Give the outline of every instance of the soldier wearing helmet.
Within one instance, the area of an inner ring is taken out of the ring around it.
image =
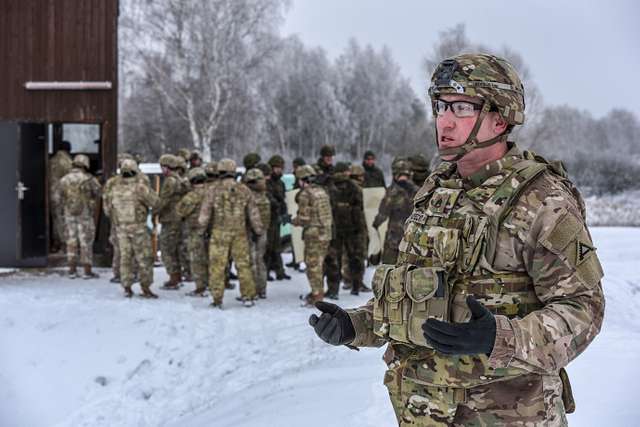
[[[194,150],[190,153],[189,160],[189,167],[192,168],[202,167],[203,162],[202,159],[200,152],[196,150]]]
[[[236,181],[235,177],[236,169],[236,162],[230,159],[223,159],[218,162],[218,169],[220,176],[220,180],[218,184],[208,190],[199,212],[198,223],[200,227],[204,229],[211,223],[211,235],[209,247],[209,286],[213,301],[211,305],[218,308],[222,308],[226,271],[230,258],[234,260],[238,273],[241,294],[238,299],[247,307],[253,306],[256,295],[255,283],[250,264],[248,224],[252,233],[259,236],[265,233],[259,211],[254,202],[250,189],[244,184]]]
[[[286,191],[284,183],[282,179],[284,164],[284,159],[279,155],[274,155],[269,159],[268,164],[271,168],[271,176],[266,182],[268,192],[272,203],[270,221],[267,237],[267,246],[265,258],[268,270],[275,272],[277,280],[292,279],[285,271],[282,259],[282,249],[280,233],[280,226],[289,221],[285,195]],[[269,273],[268,278],[273,280]]]
[[[297,216],[292,220],[292,225],[303,227],[304,253],[304,261],[307,267],[306,272],[311,290],[304,298],[305,305],[312,308],[315,303],[323,300],[324,291],[323,265],[333,234],[333,222],[330,199],[326,190],[315,183],[316,173],[315,169],[309,165],[302,165],[296,171],[296,178],[300,181],[301,191],[296,194],[296,202],[298,206]]]
[[[246,231],[250,237],[249,246],[250,246],[251,264],[256,285],[256,292],[258,297],[262,299],[266,299],[267,281],[267,267],[265,261],[265,257],[267,245],[267,234],[257,235],[250,228]],[[267,192],[267,186],[264,174],[259,168],[248,169],[242,180],[251,191],[254,202],[259,211],[262,224],[270,224],[271,220],[271,202]]]
[[[179,289],[181,282],[180,246],[182,239],[182,220],[176,210],[176,206],[187,191],[186,187],[178,171],[185,160],[169,154],[163,154],[159,160],[164,177],[159,195],[159,201],[154,211],[161,225],[161,231],[159,239],[162,261],[170,279],[163,284],[163,289],[175,290]]]
[[[386,189],[385,195],[381,202],[376,216],[373,222],[373,227],[377,229],[386,221],[388,220],[387,230],[385,236],[382,254],[382,262],[386,264],[395,264],[398,254],[398,248],[404,232],[404,223],[411,213],[413,208],[413,198],[419,188],[411,181],[411,165],[408,159],[402,157],[398,157],[393,160],[391,168],[393,180],[391,186]]]
[[[205,229],[201,228],[198,223],[198,218],[203,199],[206,191],[205,183],[208,176],[202,167],[194,167],[188,171],[187,177],[190,183],[190,189],[181,199],[176,208],[177,214],[184,222],[184,227],[186,227],[186,232],[188,256],[190,267],[196,286],[195,290],[187,294],[191,296],[204,296],[208,282],[208,264],[206,244]]]
[[[399,425],[567,425],[565,413],[573,411],[574,404],[564,366],[584,351],[601,329],[604,311],[604,298],[601,285],[603,273],[585,221],[584,202],[563,169],[532,153],[521,150],[507,138],[512,128],[525,122],[524,88],[513,66],[503,58],[485,54],[463,54],[440,62],[433,75],[429,92],[435,117],[438,150],[444,161],[432,172],[414,198],[414,209],[407,220],[396,263],[378,266],[372,279],[375,298],[363,307],[346,311],[335,305],[321,304],[322,317],[312,316],[310,323],[325,342],[359,347],[388,345],[385,357],[389,369],[384,376]]]
[[[147,217],[151,210],[157,205],[158,198],[145,179],[140,177],[141,173],[136,162],[132,158],[124,157],[120,163],[120,174],[112,178],[107,182],[103,202],[105,213],[110,219],[113,225],[112,232],[115,236],[114,257],[119,256],[118,262],[120,275],[119,279],[124,289],[126,297],[131,297],[133,293],[132,289],[135,273],[137,271],[142,291],[141,297],[150,298],[158,298],[150,289],[153,282],[153,257],[151,239],[147,224]]]
[[[419,187],[421,187],[425,180],[430,174],[429,169],[429,161],[424,155],[420,154],[416,154],[409,157],[409,160],[411,165],[412,179],[414,183]]]
[[[261,162],[261,158],[259,154],[255,152],[251,152],[247,154],[246,154],[243,159],[243,167],[244,165],[246,171],[248,171],[253,168],[255,168],[256,165]]]
[[[100,196],[101,187],[98,181],[90,172],[90,164],[88,156],[79,153],[73,158],[71,170],[60,180],[61,202],[64,209],[64,216],[66,239],[67,259],[69,267],[69,274],[71,278],[77,277],[77,265],[81,264],[84,269],[84,279],[99,277],[92,271],[93,249],[93,243],[95,235],[95,214],[97,201]]]

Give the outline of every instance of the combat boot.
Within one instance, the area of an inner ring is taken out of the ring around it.
[[[120,276],[117,276],[113,275],[115,276],[110,279],[111,284],[112,283],[121,283],[121,279]]]
[[[149,287],[143,287],[141,296],[145,298],[156,299],[158,298],[158,295],[157,295],[150,290]]]
[[[89,279],[98,278],[99,276],[98,274],[92,271],[92,267],[91,264],[86,264],[82,267],[84,267],[84,273],[83,278],[85,279]]]
[[[368,292],[372,292],[372,289],[361,282],[359,287],[359,291],[367,293]]]
[[[234,284],[230,282],[226,282],[225,285],[225,289],[231,290],[235,289],[235,284]]]
[[[222,309],[222,299],[218,299],[214,298],[213,302],[210,305],[210,307],[215,308]]]
[[[291,278],[291,276],[290,276],[284,272],[277,274],[276,277],[277,280],[290,280]]]
[[[267,298],[266,293],[266,291],[259,291],[257,294],[258,298],[262,299],[266,299]]]
[[[359,292],[363,285],[362,283],[358,281],[354,281],[352,285],[351,292],[352,295],[359,295]]]
[[[125,287],[124,289],[125,295],[123,295],[127,298],[131,298],[133,295],[133,293],[131,287]]]
[[[187,296],[198,297],[205,297],[206,288],[196,288],[196,289],[190,292],[186,293]]]
[[[316,302],[321,301],[323,300],[324,294],[325,293],[321,292],[316,293],[310,292],[304,298],[304,302],[303,306],[305,307],[314,308]]]
[[[162,289],[171,290],[178,290],[180,286],[180,280],[181,276],[179,272],[177,273],[171,273],[170,276],[169,280],[164,283],[162,287]]]
[[[68,272],[69,278],[74,279],[78,277],[77,272],[77,268],[75,263],[71,263],[69,266],[69,270]]]
[[[236,297],[236,300],[240,301],[244,307],[248,307],[246,308],[253,307],[255,304],[254,300],[253,298],[245,297]]]

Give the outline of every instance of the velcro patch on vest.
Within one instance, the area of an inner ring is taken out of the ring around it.
[[[414,210],[410,217],[409,216],[409,221],[417,223],[423,225],[426,223],[428,216],[425,212]]]
[[[594,254],[596,248],[589,243],[591,242],[585,242],[580,240],[576,240],[576,266],[580,266],[582,264],[587,260],[588,260],[589,256]]]

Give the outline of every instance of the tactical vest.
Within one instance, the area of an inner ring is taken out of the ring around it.
[[[118,226],[145,223],[147,219],[148,209],[144,204],[140,202],[137,187],[139,184],[138,178],[134,177],[128,178],[120,178],[113,187],[112,192],[112,216],[114,223]]]
[[[424,337],[422,326],[428,317],[453,322],[467,321],[470,315],[465,302],[466,294],[472,294],[492,312],[510,317],[521,317],[543,306],[535,293],[532,280],[526,272],[498,271],[493,267],[499,228],[526,186],[547,170],[555,171],[550,164],[528,157],[515,158],[498,173],[476,188],[464,191],[461,179],[451,179],[456,166],[445,162],[429,177],[414,199],[414,211],[405,223],[404,236],[399,248],[397,265],[381,265],[376,269],[372,282],[374,292],[373,331],[377,335],[415,349],[415,359],[425,358],[425,352],[437,363],[454,364],[447,372],[446,379],[441,378],[434,369],[424,369],[420,376],[428,379],[426,383],[468,387],[510,376],[520,375],[525,371],[515,368],[489,369],[486,355],[462,356],[444,356],[431,350]]]
[[[215,193],[213,209],[213,229],[217,230],[237,232],[246,232],[246,211],[251,195],[250,190],[243,184],[237,182],[231,178],[227,178],[220,182],[219,186],[214,189]]]

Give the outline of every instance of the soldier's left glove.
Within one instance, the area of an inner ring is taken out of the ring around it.
[[[466,323],[449,323],[429,318],[422,326],[426,341],[436,350],[444,354],[457,355],[490,354],[493,349],[496,333],[496,323],[494,315],[471,295],[465,300],[472,314],[470,321]]]
[[[321,301],[315,302],[315,307],[324,313],[319,317],[313,313],[309,318],[309,323],[314,329],[317,335],[324,341],[330,344],[338,346],[351,343],[355,337],[355,329],[347,312],[337,305]]]

